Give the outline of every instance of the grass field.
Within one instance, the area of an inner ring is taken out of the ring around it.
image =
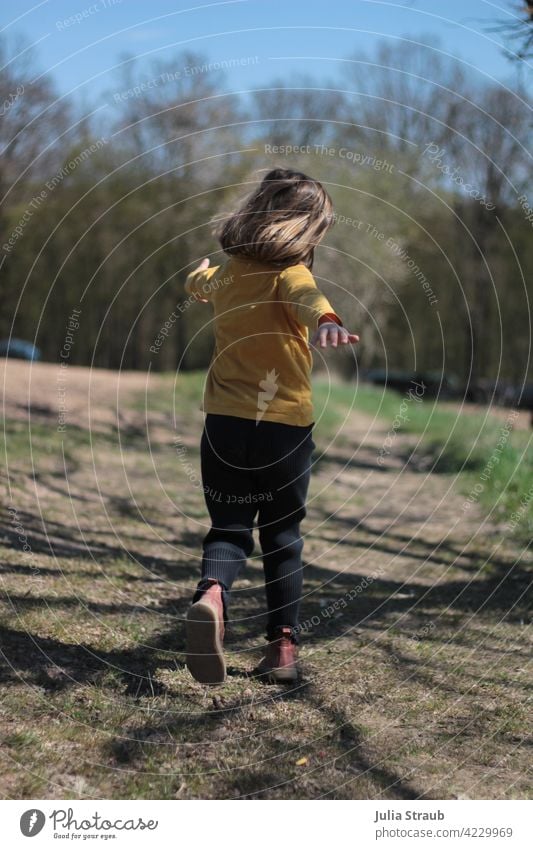
[[[0,727],[2,736],[1,791],[2,798],[376,798],[525,798],[531,795],[529,706],[531,645],[529,625],[531,505],[521,508],[531,483],[531,457],[514,466],[528,446],[529,434],[518,421],[499,448],[505,417],[457,411],[450,406],[411,401],[403,411],[401,396],[371,388],[316,382],[317,448],[305,530],[305,589],[301,620],[308,623],[302,638],[303,680],[292,689],[264,685],[249,675],[264,646],[262,567],[257,549],[234,592],[227,645],[229,678],[222,688],[206,688],[191,679],[184,665],[184,619],[197,578],[207,517],[199,482],[202,374],[166,376],[67,369],[65,431],[58,431],[57,366],[13,363],[5,376],[5,504],[0,569],[2,578]],[[176,454],[176,438],[185,448],[186,462]]]

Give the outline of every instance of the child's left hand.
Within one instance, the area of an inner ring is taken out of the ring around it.
[[[310,346],[314,346],[318,343],[320,348],[325,348],[329,345],[335,348],[339,345],[359,342],[360,336],[350,333],[346,328],[339,325],[335,322],[324,322],[318,327],[310,341]]]

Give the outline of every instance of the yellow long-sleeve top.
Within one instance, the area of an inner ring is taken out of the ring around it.
[[[215,350],[209,367],[202,408],[204,412],[235,416],[248,419],[273,421],[300,426],[310,425],[313,421],[313,411],[310,379],[312,359],[308,344],[308,332],[315,330],[321,317],[329,313],[342,325],[329,302],[318,289],[312,274],[305,265],[299,264],[280,270],[255,261],[232,257],[224,265],[193,272],[186,278],[185,289],[194,298],[206,298],[214,306]]]

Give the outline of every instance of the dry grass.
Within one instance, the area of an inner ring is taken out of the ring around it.
[[[184,668],[183,621],[198,574],[200,547],[207,520],[201,492],[177,458],[172,443],[177,432],[188,447],[188,460],[199,469],[197,381],[180,377],[174,396],[170,378],[69,369],[67,387],[67,432],[57,433],[56,366],[11,364],[6,377],[6,445],[8,498],[2,543],[1,670],[2,794],[3,798],[527,798],[530,788],[527,713],[529,647],[526,602],[528,556],[515,540],[498,535],[477,506],[464,514],[452,478],[405,467],[401,459],[413,438],[399,435],[385,467],[376,467],[376,456],[389,426],[354,411],[323,458],[317,459],[305,529],[307,561],[302,619],[315,622],[302,639],[304,678],[294,690],[267,686],[248,676],[263,646],[263,592],[260,560],[253,558],[234,595],[228,647],[229,683],[215,690],[195,683]],[[329,443],[327,425],[314,438],[321,450]]]

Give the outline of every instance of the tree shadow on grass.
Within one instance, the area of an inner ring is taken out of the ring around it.
[[[353,628],[368,628],[375,624],[385,627],[404,627],[407,620],[423,623],[437,619],[442,611],[450,610],[458,614],[496,615],[508,622],[524,622],[530,611],[528,591],[532,580],[524,564],[492,559],[490,572],[481,571],[474,579],[445,580],[432,586],[412,580],[405,581],[380,578],[370,579],[368,575],[343,572],[336,574],[315,564],[306,564],[304,574],[304,594],[300,618],[302,622],[311,621],[313,625],[304,637],[310,646],[350,633]],[[189,601],[180,597],[165,599],[158,605],[102,601],[86,601],[75,596],[31,596],[20,593],[9,596],[16,609],[26,610],[47,605],[51,607],[83,607],[92,613],[130,615],[139,612],[184,618]],[[142,587],[144,580],[149,585],[155,574],[174,581],[194,581],[198,575],[198,565],[185,560],[173,561],[129,551],[102,542],[100,554],[112,575],[113,560],[119,559],[123,566],[125,558],[146,569],[147,575],[135,575],[141,598],[145,596]],[[235,593],[232,615],[240,624],[234,631],[234,636],[239,639],[253,637],[264,624],[264,617],[250,618],[250,611],[264,611],[264,594],[262,586],[258,585]],[[58,530],[63,534],[56,556],[87,558],[87,550],[80,547],[71,530],[64,526]],[[32,532],[35,519],[25,512],[23,525],[32,551],[50,551],[50,543],[42,534]],[[172,639],[177,653],[184,650],[183,641],[175,630]],[[434,551],[434,544],[417,539],[416,544],[426,546],[429,552]],[[7,569],[27,574],[28,567],[18,565]],[[385,536],[405,541],[405,535],[392,533]],[[326,609],[337,615],[324,615],[324,596],[327,601]],[[74,570],[68,577],[74,582],[77,574]],[[145,664],[148,656],[145,651],[140,657]],[[8,533],[16,543],[17,533]],[[126,650],[120,656],[125,660],[129,655]],[[364,532],[373,533],[367,526]]]
[[[18,508],[15,521],[4,512],[2,516],[3,536],[16,550],[21,548],[20,538],[23,533],[32,552],[67,557],[87,556],[94,547],[95,552],[106,548],[105,541],[91,539],[90,545],[83,541],[83,533],[92,538],[113,536],[113,527],[108,527],[103,530],[91,527],[87,528],[79,528],[74,517],[71,524],[51,519],[44,515],[40,515]],[[112,496],[108,496],[109,508],[107,519],[112,512],[122,517],[142,521],[142,517],[134,502],[126,504],[129,499],[119,499],[115,502]],[[137,534],[132,537],[139,541],[153,544],[158,541],[156,536],[141,537]],[[150,520],[150,526],[154,525],[165,528],[169,534],[175,533],[174,529]],[[116,548],[107,546],[112,553],[116,552]]]
[[[18,510],[16,526],[9,518],[5,519],[3,535],[9,546],[16,551],[21,551],[22,543],[27,544],[30,556],[41,554],[58,559],[83,560],[89,563],[93,562],[104,568],[118,561],[128,561],[144,568],[150,573],[170,579],[183,580],[185,571],[187,577],[199,577],[199,560],[194,560],[191,552],[191,564],[186,566],[176,558],[168,559],[152,554],[146,554],[125,546],[112,544],[104,539],[84,541],[79,529],[65,523],[47,519],[23,510]],[[180,552],[189,547],[194,540],[188,532],[180,543]],[[102,532],[91,529],[86,532],[88,536],[100,536]],[[154,543],[154,538],[137,538],[136,542]],[[194,541],[200,549],[201,541],[195,536]],[[36,565],[34,572],[40,569],[40,565]],[[104,531],[111,536],[111,531]]]
[[[408,800],[433,798],[418,789],[403,776],[398,775],[378,760],[370,758],[365,752],[365,738],[363,732],[352,722],[346,720],[346,716],[331,704],[326,705],[314,689],[312,699],[316,707],[326,716],[328,721],[337,731],[341,747],[344,751],[339,760],[346,771],[356,773],[351,781],[365,777],[371,779],[377,787],[386,792],[393,798]],[[324,798],[337,793],[339,788],[335,788],[329,793],[324,794]]]
[[[442,588],[410,583],[411,596],[399,592],[405,586],[399,581],[377,579],[351,602],[338,619],[330,618],[322,620],[320,626],[313,629],[303,637],[310,648],[323,646],[338,637],[351,638],[355,627],[372,640],[374,627],[383,630],[398,622],[400,627],[406,627],[401,619],[408,616],[411,633],[421,624],[434,619],[448,602],[458,599],[460,612],[464,613],[491,603],[492,612],[497,606],[489,591],[494,579],[487,579],[479,582],[459,581],[452,584],[447,598],[443,598]],[[320,711],[330,725],[339,731],[345,777],[353,773],[354,779],[346,778],[347,782],[365,777],[375,783],[377,796],[401,799],[418,799],[431,798],[413,783],[381,761],[379,755],[371,756],[366,752],[364,732],[335,707],[325,703],[315,685],[304,680],[296,687],[275,697],[285,700],[307,700]],[[255,696],[247,700],[237,699],[222,711],[209,711],[196,717],[184,716],[166,718],[163,723],[146,722],[134,732],[134,739],[128,742],[118,737],[115,743],[118,748],[110,750],[129,763],[137,763],[146,757],[145,740],[173,739],[189,739],[193,732],[197,740],[210,740],[219,725],[230,713],[252,707]],[[237,772],[239,785],[247,788],[246,797],[262,797],[280,778],[267,762],[264,769],[256,767]],[[435,680],[425,670],[426,661],[408,658],[403,667],[399,656],[400,665],[407,675],[423,685],[441,688],[456,695],[454,688]],[[335,577],[334,586],[328,585],[328,595],[340,600],[364,582],[365,576],[346,573]],[[253,607],[257,609],[263,601],[261,589],[255,588],[246,598],[240,595],[236,613],[242,616]],[[314,584],[319,598],[319,587],[331,577],[331,571],[309,564],[307,568],[307,584]],[[304,603],[302,618],[307,614],[316,615],[317,607],[309,596]],[[431,639],[437,644],[445,642],[432,634]],[[336,795],[334,790],[324,795]],[[508,601],[498,602],[505,607]]]
[[[150,646],[142,645],[129,649],[102,650],[83,643],[67,643],[51,637],[41,637],[24,630],[0,626],[0,641],[2,662],[0,666],[0,683],[6,684],[21,681],[38,686],[50,692],[59,692],[80,684],[100,685],[102,677],[107,673],[112,672],[116,681],[122,686],[124,695],[139,697],[161,695],[167,692],[167,688],[155,679],[155,669],[184,669],[184,663],[177,658],[172,648],[173,633],[159,635]]]
[[[397,799],[422,799],[431,798],[384,764],[368,754],[363,731],[333,706],[325,704],[316,686],[305,680],[296,685],[268,694],[266,686],[264,700],[256,695],[253,699],[238,697],[227,700],[222,708],[208,709],[195,714],[183,713],[168,713],[155,722],[144,723],[129,733],[127,737],[117,737],[105,746],[106,750],[116,765],[140,766],[160,746],[175,745],[179,752],[177,763],[186,747],[193,747],[195,753],[201,756],[202,750],[217,748],[218,731],[252,708],[257,709],[258,703],[307,703],[322,714],[334,734],[336,747],[341,751],[335,760],[338,780],[340,768],[343,773],[343,786],[363,777],[375,785],[377,797]],[[275,767],[279,758],[285,760],[291,745],[289,741],[282,742],[261,728],[251,733],[261,739],[261,759],[250,765],[243,756],[243,762],[233,766],[226,777],[228,791],[236,791],[239,798],[271,798],[273,794],[282,792],[286,798],[292,798],[299,781],[293,777],[284,780],[280,767]],[[329,791],[321,793],[321,798],[338,795],[336,786]],[[295,743],[295,752],[299,751],[300,745]]]
[[[522,621],[528,609],[526,591],[530,584],[530,576],[524,564],[492,559],[490,570],[481,570],[475,576],[432,584],[377,577],[369,582],[368,575],[343,572],[336,574],[315,564],[306,564],[301,620],[318,620],[303,637],[310,649],[324,647],[339,637],[348,640],[366,636],[373,641],[376,629],[382,631],[392,627],[407,634],[449,610],[460,616],[476,614],[510,622]],[[81,683],[107,689],[105,674],[110,672],[123,695],[136,699],[174,696],[157,678],[158,670],[183,670],[184,649],[183,621],[189,598],[166,599],[158,606],[103,602],[81,602],[92,613],[129,616],[143,611],[153,618],[154,613],[177,617],[176,625],[151,639],[152,644],[123,649],[100,650],[88,644],[68,643],[13,628],[0,628],[0,643],[4,660],[0,673],[0,682],[11,683],[19,679],[53,693]],[[413,784],[365,753],[364,732],[339,711],[321,700],[311,684],[305,680],[296,687],[268,696],[289,702],[309,700],[334,728],[342,728],[341,743],[347,774],[367,775],[375,785],[377,795],[388,794],[390,798],[406,799],[425,798]],[[151,717],[139,725],[127,739],[117,735],[107,751],[117,763],[134,765],[146,758],[146,744],[172,739],[208,739],[230,715],[251,708],[257,693],[249,699],[235,698],[221,710],[174,713],[156,721]],[[54,539],[47,539],[39,519],[27,513],[19,514],[32,551],[81,560],[88,559],[88,551],[70,527],[54,522]],[[198,563],[170,561],[99,542],[98,557],[112,568],[113,560],[127,558],[146,569],[147,593],[153,572],[172,580],[194,579],[198,574]],[[250,620],[250,612],[264,609],[264,589],[258,584],[237,594],[231,612],[240,622],[253,621],[253,626],[241,625],[234,637],[253,636],[258,630],[259,619]],[[378,539],[384,553],[394,556],[400,542],[406,543],[408,556],[431,561],[436,551],[435,543],[419,537],[415,541],[391,529]],[[262,795],[276,777],[271,763],[250,772],[237,770],[240,785],[251,789],[247,796]],[[20,595],[11,598],[24,610],[39,605],[75,607],[81,603],[75,596],[37,598]],[[399,660],[407,676],[413,676],[422,684],[439,686],[424,669],[423,661],[402,656]],[[322,614],[325,595],[328,609],[335,605],[338,616]],[[247,677],[245,671],[235,668],[229,671],[232,678]],[[199,548],[202,538],[191,535],[186,542]],[[379,534],[364,524],[362,530],[371,539]],[[141,599],[145,596],[142,574],[137,582]],[[10,537],[15,548],[21,546],[14,531]],[[458,547],[444,541],[453,557]],[[438,630],[430,638],[437,644],[441,641]],[[277,757],[274,743],[270,759]],[[473,557],[471,572],[476,568]]]
[[[455,544],[449,539],[434,540],[426,539],[421,535],[411,535],[399,532],[395,528],[377,529],[372,527],[362,518],[356,516],[349,518],[327,512],[314,507],[314,513],[321,516],[319,532],[324,536],[330,522],[346,529],[345,534],[339,533],[331,540],[328,538],[327,542],[336,546],[350,547],[355,550],[370,549],[392,555],[436,564],[442,567],[455,563],[462,569],[493,571],[510,569],[518,557],[510,555],[494,555],[493,548],[487,544],[486,537],[476,538],[477,551],[469,551],[466,545]]]
[[[386,622],[388,627],[393,627],[407,617],[415,618],[420,623],[434,620],[446,611],[462,616],[477,614],[490,617],[492,621],[523,624],[527,621],[531,611],[531,571],[518,562],[510,566],[505,561],[499,565],[493,562],[491,571],[481,571],[474,577],[446,579],[446,567],[443,565],[443,580],[432,584],[423,583],[415,579],[397,580],[390,578],[372,578],[372,574],[344,572],[332,576],[332,572],[310,564],[305,567],[304,595],[300,620],[304,622],[318,618],[320,626],[327,630],[330,635],[340,635],[351,627],[363,628],[374,622]],[[314,641],[317,628],[311,627],[307,640]]]

